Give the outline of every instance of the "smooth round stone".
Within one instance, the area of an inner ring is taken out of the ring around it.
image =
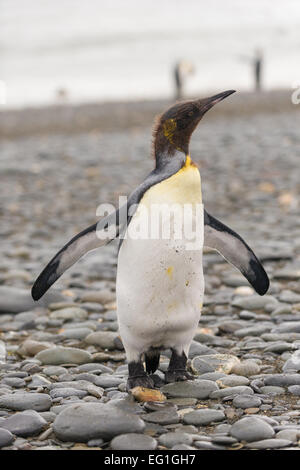
[[[39,415],[43,418],[49,423],[52,423],[54,420],[56,416],[56,414],[50,411],[48,412],[39,412]]]
[[[197,426],[203,425],[207,425],[213,422],[217,422],[221,421],[225,419],[225,415],[222,411],[218,410],[210,409],[199,409],[201,410],[196,410],[189,413],[186,413],[183,417],[183,422],[187,424],[191,424]]]
[[[158,438],[158,440],[159,444],[165,447],[170,448],[171,448],[176,445],[180,444],[191,445],[193,441],[193,437],[190,434],[182,432],[171,432],[163,434]]]
[[[298,321],[287,321],[283,322],[278,326],[277,326],[271,331],[278,333],[300,333],[300,322]]]
[[[263,309],[266,305],[270,303],[274,304],[274,308],[278,303],[277,299],[271,296],[267,295],[260,297],[256,295],[252,295],[254,296],[240,297],[234,298],[232,302],[231,303],[232,306],[237,307],[244,310],[258,310]]]
[[[104,440],[102,439],[92,439],[86,443],[90,447],[101,447],[101,446],[104,442]]]
[[[57,319],[66,321],[71,320],[86,320],[88,316],[88,315],[87,311],[81,308],[77,307],[68,307],[70,308],[65,308],[53,311],[54,312],[50,313],[50,318],[53,319]]]
[[[296,396],[300,396],[300,385],[293,385],[289,387],[288,386],[288,391],[294,395]]]
[[[21,392],[17,392],[17,393],[5,395],[0,396],[0,407],[7,408],[14,410],[20,411],[27,410],[44,411],[48,411],[51,406],[52,401],[48,394],[38,393]]]
[[[9,286],[4,286],[0,286],[0,312],[9,313],[18,313],[28,311],[37,307],[38,306],[46,306],[50,303],[57,301],[65,300],[64,299],[63,295],[53,288],[48,292],[37,302],[33,301],[31,294],[29,289],[18,288]]]
[[[96,378],[94,382],[94,384],[100,387],[107,388],[113,387],[117,387],[126,380],[123,378],[117,377],[113,375],[104,375],[104,374],[97,377]]]
[[[109,404],[93,403],[79,403],[68,406],[59,413],[54,422],[53,427],[56,436],[63,441],[80,442],[86,442],[92,439],[100,438],[105,440],[109,440],[118,435],[128,433],[142,433],[145,427],[144,421],[137,416],[126,413],[116,407]]]
[[[214,430],[214,433],[217,434],[227,435],[229,432],[231,428],[231,426],[232,425],[223,423],[218,425],[217,425]]]
[[[280,386],[284,387],[285,386],[296,385],[300,385],[300,374],[275,374],[268,377],[265,377],[264,380],[265,385],[269,385]]]
[[[240,386],[246,386],[250,383],[249,379],[243,376],[240,376],[230,375],[221,378],[216,381],[217,385],[221,388],[231,387]]]
[[[70,329],[66,329],[61,333],[64,338],[69,339],[77,339],[81,340],[87,337],[92,331],[90,328],[74,328]]]
[[[240,338],[243,338],[247,336],[261,336],[262,334],[267,332],[271,330],[273,326],[272,324],[268,325],[259,325],[243,328],[238,330],[234,332],[234,335]]]
[[[12,433],[18,436],[25,437],[31,436],[39,434],[47,423],[45,419],[40,416],[36,411],[32,410],[27,410],[22,412],[16,413],[8,418],[4,421],[0,423],[0,427],[6,429]]]
[[[195,398],[170,398],[166,403],[175,404],[173,405],[182,406],[193,406],[197,403],[197,399]]]
[[[18,353],[26,357],[30,356],[34,356],[41,351],[47,349],[53,345],[49,342],[44,342],[36,341],[31,339],[27,339],[18,349]]]
[[[15,438],[9,430],[2,428],[0,428],[0,448],[8,446],[13,442]]]
[[[248,394],[252,395],[254,393],[252,388],[248,386],[236,386],[234,387],[229,387],[219,390],[214,391],[210,394],[210,398],[214,399],[223,398],[228,396],[237,395]]]
[[[200,374],[203,374],[209,372],[222,372],[227,374],[231,373],[233,367],[240,362],[236,356],[228,354],[218,354],[208,355],[209,354],[195,357],[192,361],[192,368]]]
[[[51,383],[51,382],[41,375],[37,374],[34,374],[30,383],[28,384],[28,388],[31,389],[35,389],[41,387],[48,387]]]
[[[212,392],[218,390],[218,386],[212,381],[206,380],[197,379],[197,380],[181,382],[176,382],[168,384],[161,388],[162,393],[170,397],[190,398],[205,399],[209,397]]]
[[[211,440],[212,443],[218,444],[229,445],[233,444],[237,442],[237,439],[234,438],[229,436],[223,435],[225,436],[213,436]]]
[[[63,374],[67,373],[67,369],[63,367],[57,366],[48,366],[50,367],[46,367],[43,369],[43,373],[48,376],[59,376]]]
[[[286,351],[289,351],[294,349],[294,346],[290,343],[289,343],[282,341],[278,341],[268,345],[264,350],[264,352],[274,352],[280,354]]]
[[[75,348],[58,346],[59,347],[50,348],[39,352],[35,357],[37,359],[43,364],[51,365],[70,364],[81,364],[89,362],[92,362],[92,355],[87,351]]]
[[[228,375],[222,372],[206,372],[208,373],[203,373],[199,378],[201,377],[201,380],[210,380],[216,382],[216,381],[225,377],[228,377]]]
[[[282,387],[277,386],[273,386],[269,385],[271,386],[264,386],[260,388],[260,389],[263,394],[272,395],[278,395],[283,394],[285,393],[285,389]]]
[[[93,345],[98,346],[103,349],[113,350],[118,349],[123,349],[119,336],[117,333],[108,331],[98,331],[96,332],[90,333],[85,339],[85,343]]]
[[[170,401],[170,400],[169,401],[161,402],[145,402],[144,405],[143,404],[145,410],[150,411],[175,411],[177,410],[177,406]]]
[[[15,377],[5,377],[5,378],[1,380],[1,384],[9,385],[10,387],[17,388],[21,388],[26,386],[26,382],[23,379]]]
[[[281,448],[289,446],[290,446],[294,443],[290,440],[284,439],[275,438],[277,439],[266,439],[255,442],[250,443],[245,445],[247,448],[254,449],[262,450],[265,449],[274,449]]]
[[[156,449],[157,445],[157,441],[153,438],[147,435],[132,433],[127,434],[123,434],[116,437],[111,441],[110,445],[113,450],[152,450]]]
[[[243,409],[259,407],[262,403],[261,399],[253,395],[241,395],[235,397],[232,402],[232,405],[237,408],[241,408]]]
[[[282,372],[287,372],[290,370],[296,371],[300,371],[300,350],[297,350],[297,351],[293,353],[291,357],[287,360],[282,369],[284,371]]]
[[[102,289],[104,290],[86,292],[82,295],[81,300],[81,302],[90,302],[95,303],[106,304],[114,301],[115,299],[115,293],[114,293],[107,289]]]
[[[189,355],[190,358],[193,358],[200,355],[213,354],[214,354],[214,350],[205,345],[201,344],[198,342],[193,340],[190,346]]]
[[[106,373],[108,374],[113,373],[113,369],[109,367],[99,363],[89,363],[81,365],[80,365],[76,368],[81,372],[89,372],[95,374]],[[128,366],[126,364],[126,370],[128,370]]]
[[[293,442],[298,442],[300,439],[300,429],[285,429],[278,432],[275,437],[281,439],[286,439]]]
[[[143,416],[144,421],[162,425],[175,424],[179,423],[180,419],[179,415],[174,411],[155,411]]]
[[[98,378],[98,376],[97,375],[83,372],[76,375],[76,380],[85,380],[92,383],[96,383],[95,382]]]
[[[253,442],[271,438],[274,436],[275,432],[270,424],[269,424],[263,420],[256,417],[247,417],[239,420],[233,424],[230,430],[230,434],[234,437],[240,441]]]
[[[50,391],[50,395],[52,399],[59,398],[64,398],[72,396],[76,396],[81,398],[89,394],[88,393],[87,391],[86,391],[73,388],[57,388]]]

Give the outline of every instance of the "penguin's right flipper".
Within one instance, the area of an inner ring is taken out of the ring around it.
[[[118,236],[120,228],[118,212],[114,212],[81,232],[71,239],[52,259],[37,278],[32,288],[31,293],[34,300],[39,300],[57,279],[82,256],[88,252],[106,244]]]
[[[269,279],[262,265],[246,242],[236,233],[228,227],[204,211],[204,245],[218,251],[226,260],[237,268],[245,277],[259,295],[264,295],[267,291],[269,287]]]

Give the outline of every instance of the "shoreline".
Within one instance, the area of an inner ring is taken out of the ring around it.
[[[151,126],[154,118],[172,104],[173,100],[162,99],[156,100],[113,102],[99,102],[80,104],[65,104],[34,108],[26,108],[18,110],[4,110],[0,112],[1,119],[0,124],[0,139],[11,139],[23,136],[50,134],[71,134],[85,132],[112,132],[116,130],[123,130]],[[300,109],[297,105],[292,104],[291,99],[292,90],[287,89],[257,92],[237,92],[207,115],[205,119],[211,120],[230,116],[249,115],[264,113],[294,112]]]

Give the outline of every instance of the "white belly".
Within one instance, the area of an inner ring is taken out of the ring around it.
[[[188,350],[199,321],[203,302],[204,284],[202,261],[203,235],[203,206],[198,197],[198,202],[193,201],[190,222],[194,224],[197,217],[197,237],[192,241],[183,234],[183,239],[176,239],[180,225],[187,225],[187,220],[178,222],[175,231],[171,221],[171,233],[168,239],[159,238],[155,239],[135,239],[137,233],[135,229],[141,226],[145,218],[145,213],[138,209],[132,220],[119,252],[118,261],[117,284],[117,307],[120,332],[126,352],[128,361],[138,360],[138,356],[152,347],[167,348],[174,348],[180,351],[184,351],[188,356]],[[165,228],[166,224],[170,224],[170,217],[166,216],[160,220],[160,229]],[[151,202],[155,199],[150,192]],[[145,204],[149,203],[146,198]]]

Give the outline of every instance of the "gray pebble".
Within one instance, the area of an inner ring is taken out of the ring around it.
[[[218,390],[218,386],[214,382],[207,380],[196,379],[198,380],[182,382],[177,382],[168,384],[161,388],[162,393],[166,394],[168,396],[173,397],[190,398],[205,399],[209,397],[212,392]]]
[[[243,409],[259,407],[262,403],[261,399],[253,395],[241,395],[235,397],[232,402],[232,405],[237,408],[241,408]]]
[[[63,367],[59,366],[48,366],[43,369],[43,373],[48,376],[58,376],[66,373],[67,371],[67,369]]]
[[[278,432],[277,433],[275,437],[277,438],[290,440],[290,441],[294,442],[298,442],[300,438],[300,429],[285,429]]]
[[[13,442],[15,438],[14,437],[12,433],[8,430],[0,427],[0,448],[8,446]]]
[[[285,386],[296,385],[300,385],[300,374],[275,374],[264,378],[265,385]]]
[[[294,443],[291,441],[286,439],[282,439],[278,438],[279,439],[266,439],[255,442],[253,442],[246,444],[246,448],[262,450],[267,449],[274,449],[286,447],[291,445]]]
[[[86,391],[73,388],[57,388],[50,391],[50,395],[52,399],[59,398],[64,398],[74,396],[80,397],[81,398],[87,395],[88,394]]]
[[[119,409],[108,404],[88,403],[79,403],[68,406],[59,413],[53,424],[53,429],[57,437],[63,441],[86,442],[92,439],[100,438],[108,440],[118,435],[130,432],[137,433],[142,433],[146,425],[140,418],[134,415],[128,414]]]
[[[247,386],[236,386],[234,387],[226,387],[226,388],[214,391],[210,394],[210,398],[214,399],[217,398],[221,398],[229,396],[246,394],[251,395],[254,393],[251,387]]]
[[[168,411],[155,411],[143,416],[144,421],[162,425],[174,424],[179,423],[180,419],[179,415],[178,415],[174,409],[174,411],[170,411],[166,410]]]
[[[269,395],[278,395],[283,394],[285,393],[285,389],[282,387],[277,386],[273,386],[269,385],[270,386],[264,386],[260,388],[261,393]]]
[[[153,437],[142,434],[130,433],[128,434],[122,434],[116,437],[111,441],[110,445],[113,450],[155,450],[157,446],[157,441]]]
[[[268,439],[274,436],[275,433],[271,425],[261,419],[254,417],[247,417],[239,420],[232,425],[230,432],[232,436],[241,441],[245,441],[249,442],[258,441],[264,439]]]
[[[172,432],[166,433],[161,435],[158,439],[159,444],[165,447],[170,448],[171,448],[176,445],[180,444],[191,445],[193,441],[193,436],[187,433],[178,431],[179,432]]]
[[[4,395],[0,396],[0,407],[3,407],[19,411],[30,409],[37,411],[47,411],[51,407],[52,401],[49,395],[40,393],[19,392],[12,394]]]
[[[90,353],[84,350],[76,348],[57,346],[59,347],[50,348],[39,352],[35,357],[36,359],[40,360],[42,364],[57,365],[70,363],[73,364],[81,364],[92,361],[92,357]]]
[[[24,437],[31,436],[39,434],[47,423],[45,419],[40,416],[36,411],[32,410],[27,410],[25,411],[16,413],[8,418],[4,421],[0,423],[0,427],[6,429],[12,433],[18,436]]]
[[[207,425],[213,422],[223,421],[221,420],[225,419],[225,417],[224,413],[222,411],[211,409],[198,409],[200,410],[196,410],[189,413],[184,414],[183,418],[183,422],[187,424],[191,424],[197,426],[203,425]]]
[[[296,396],[300,396],[300,385],[293,385],[289,387],[288,386],[288,391],[294,395]]]

